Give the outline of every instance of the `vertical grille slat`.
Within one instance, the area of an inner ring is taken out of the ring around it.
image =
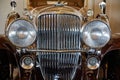
[[[78,16],[71,14],[43,14],[38,17],[38,25],[37,23],[38,29],[38,34],[37,39],[38,37],[37,43],[37,47],[38,49],[51,50],[75,50],[80,49],[81,45],[80,38],[80,25],[81,27],[80,18]],[[78,52],[74,53],[58,53],[44,52],[40,52],[39,57],[40,67],[42,71],[43,76],[45,79],[46,80],[51,80],[55,79],[53,77],[58,75],[62,76],[63,80],[72,80],[72,78],[75,72],[76,71],[80,56],[81,53]]]

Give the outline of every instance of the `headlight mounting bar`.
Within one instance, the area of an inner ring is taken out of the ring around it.
[[[17,52],[22,52],[20,51],[27,52],[46,52],[59,53],[64,53],[71,52],[69,53],[80,52],[89,52],[90,49],[84,48],[86,49],[81,49],[77,50],[79,49],[75,50],[47,50],[43,49],[45,50],[41,49],[43,50],[39,49],[21,49],[23,50],[17,49]]]

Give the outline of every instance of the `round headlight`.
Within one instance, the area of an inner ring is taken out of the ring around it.
[[[87,46],[88,45],[89,47],[96,48],[100,48],[106,45],[110,39],[111,35],[111,33],[110,28],[108,24],[100,20],[94,20],[88,23],[83,26],[82,36],[83,40]]]
[[[36,37],[36,32],[35,27],[30,21],[23,19],[18,19],[14,21],[9,25],[6,34],[7,32],[7,36],[11,42],[15,45],[19,47],[26,47],[30,45],[35,41]]]
[[[87,66],[88,68],[94,70],[92,69],[97,69],[100,65],[100,60],[96,57],[89,57],[87,60]]]
[[[34,61],[32,57],[28,56],[23,56],[25,57],[21,58],[20,63],[22,68],[25,69],[32,69],[34,65]]]

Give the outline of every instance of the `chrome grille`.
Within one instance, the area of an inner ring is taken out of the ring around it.
[[[38,31],[37,47],[38,49],[53,50],[75,50],[80,49],[81,44],[80,41],[80,28],[81,30],[80,18],[78,16],[70,14],[43,14],[38,17],[38,23],[37,21]],[[58,53],[44,52],[40,52],[39,55],[40,66],[43,76],[45,80],[57,80],[56,77],[57,75],[57,78],[60,77],[64,80],[72,80],[73,77],[79,62],[80,58],[80,53],[76,52],[77,53]]]

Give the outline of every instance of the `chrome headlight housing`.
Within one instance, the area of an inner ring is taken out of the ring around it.
[[[86,45],[92,48],[100,48],[106,45],[110,39],[111,35],[111,31],[109,26],[106,22],[99,20],[94,20],[89,22],[83,26],[82,35],[83,40]]]
[[[20,60],[20,64],[23,69],[32,69],[34,66],[34,59],[30,56],[23,56]]]
[[[89,57],[87,60],[87,66],[88,68],[93,70],[97,69],[100,65],[100,61],[98,57],[92,56],[93,57]]]
[[[18,19],[14,21],[10,24],[9,25],[7,29],[6,34],[8,38],[15,46],[22,47],[26,47],[30,45],[35,41],[36,37],[36,30],[34,25],[29,21],[25,19]]]

